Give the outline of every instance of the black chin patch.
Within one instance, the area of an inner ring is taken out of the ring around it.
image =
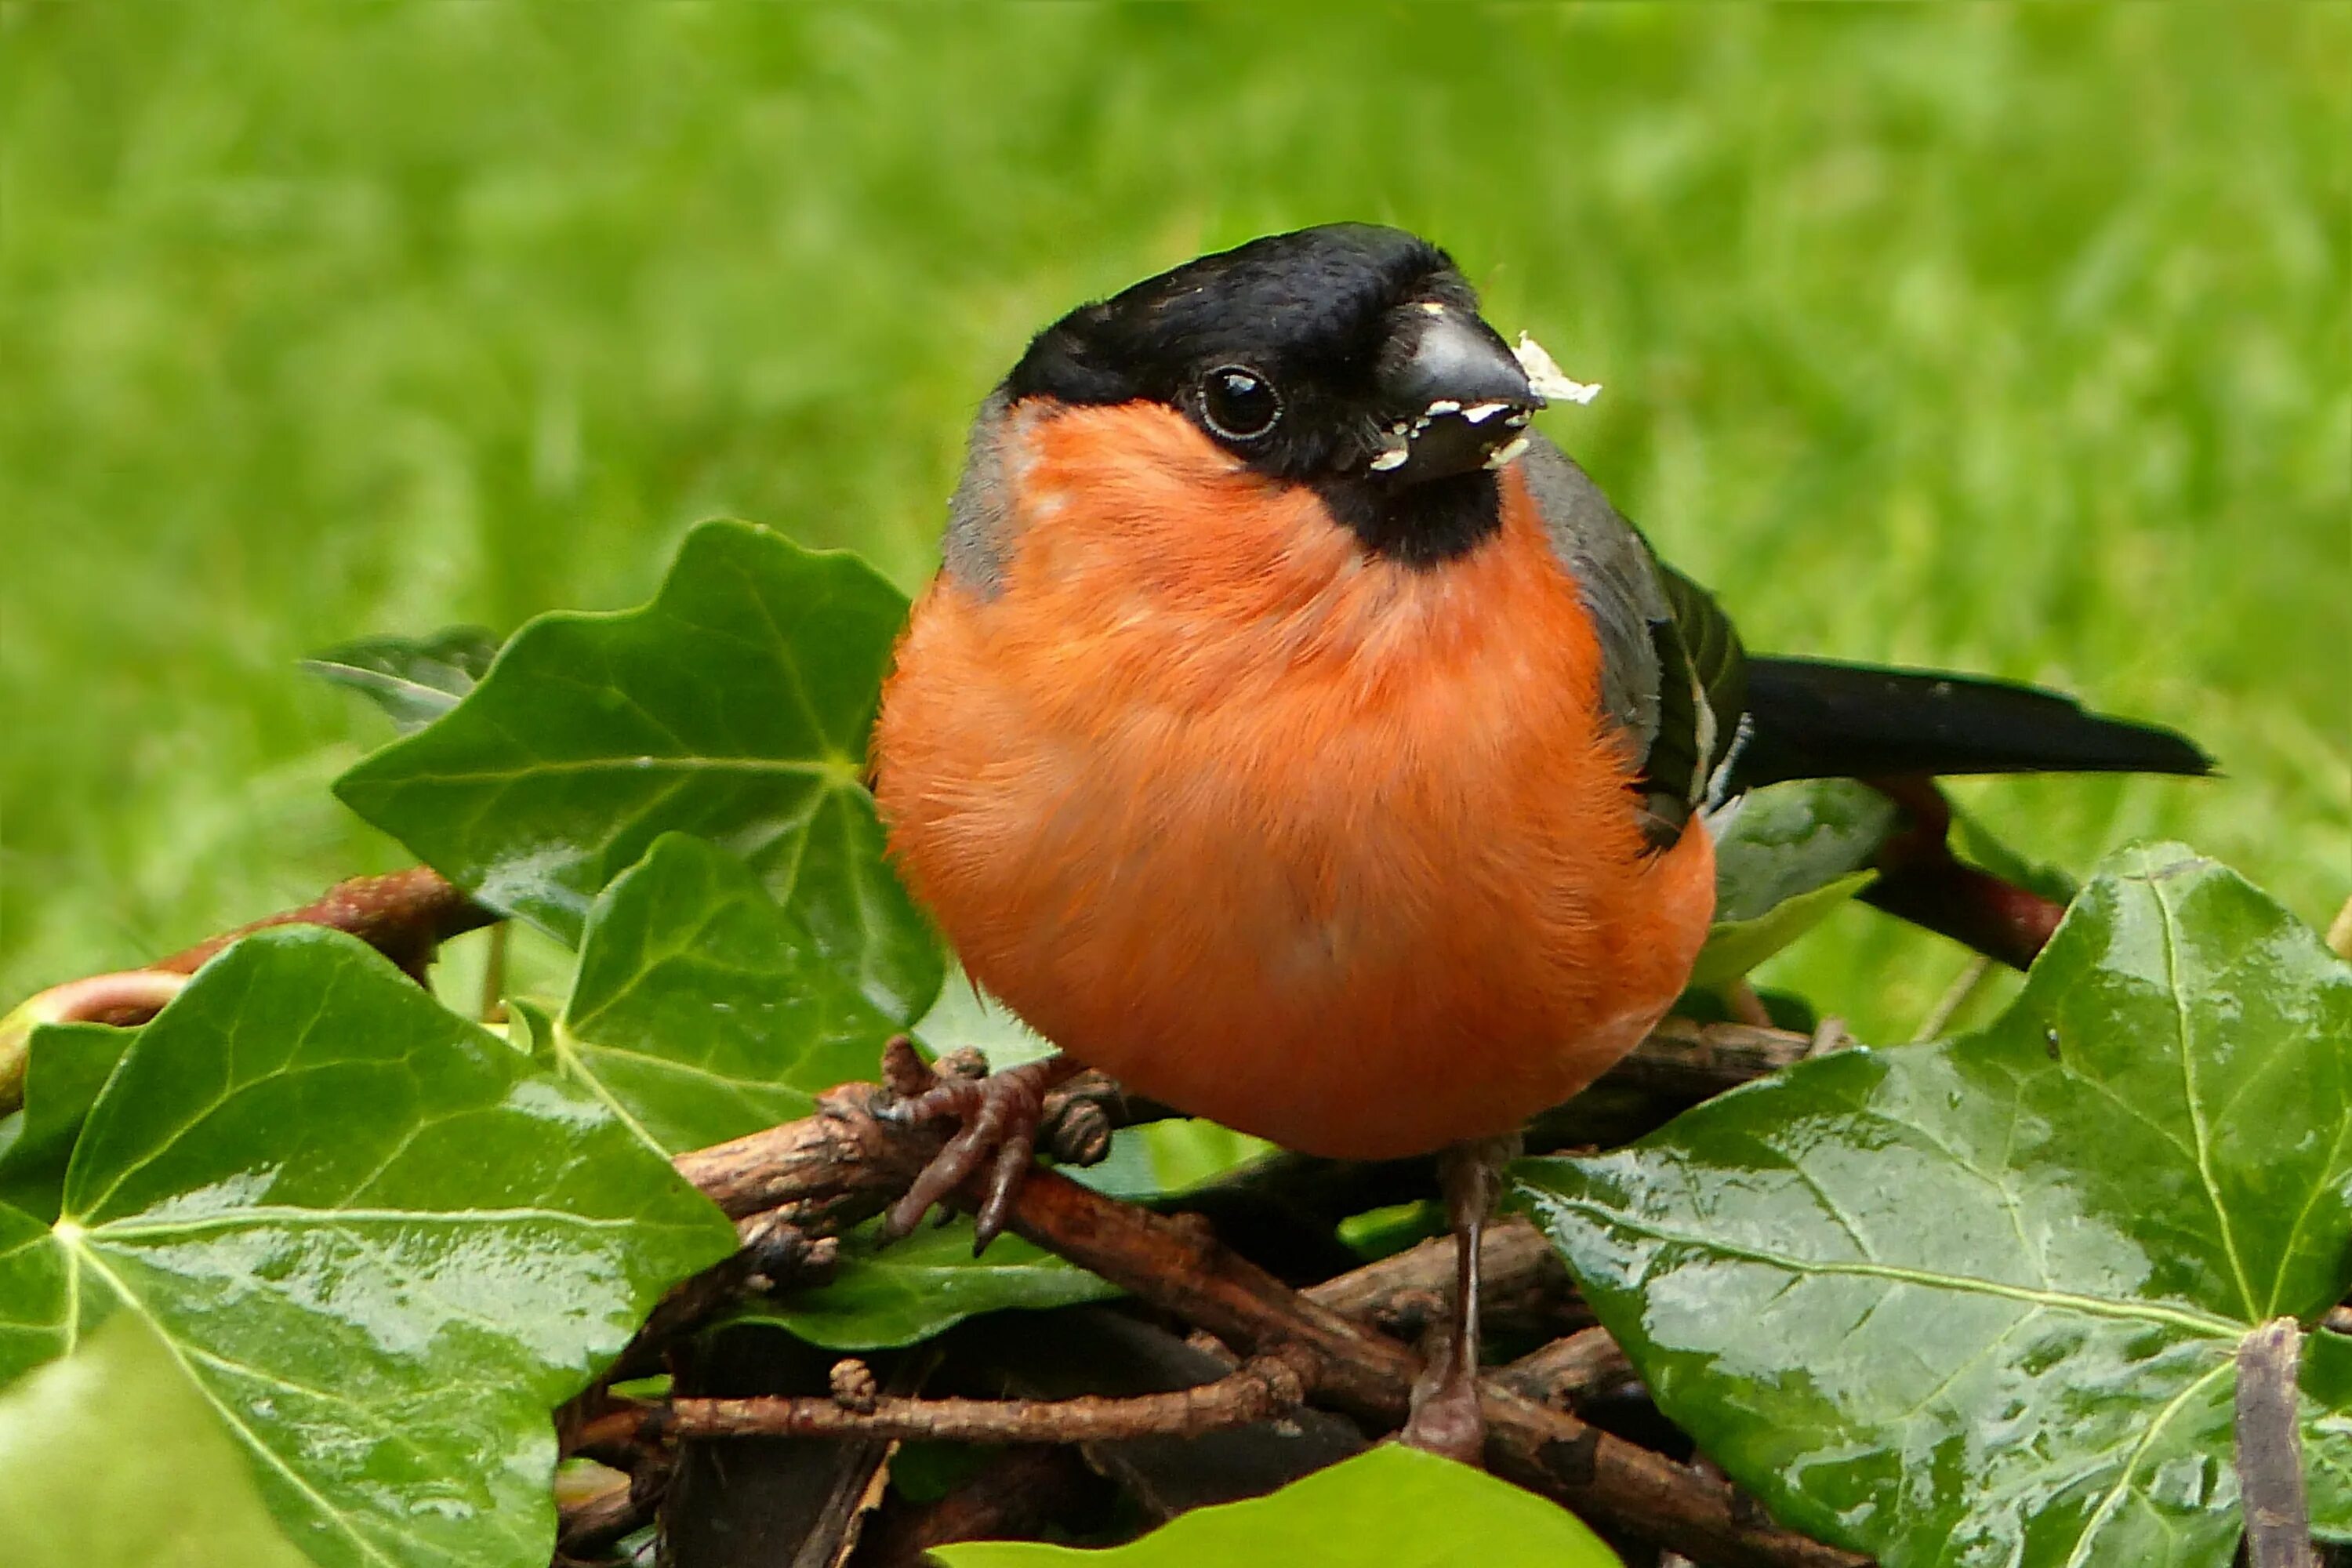
[[[1391,486],[1369,478],[1334,478],[1313,483],[1332,515],[1374,553],[1416,568],[1433,567],[1460,557],[1499,531],[1502,522],[1499,476],[1490,470],[1480,469],[1408,486]]]

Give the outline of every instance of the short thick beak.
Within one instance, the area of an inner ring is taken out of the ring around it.
[[[1545,405],[1508,345],[1473,311],[1450,304],[1417,300],[1396,310],[1373,378],[1381,405],[1383,448],[1370,458],[1370,470],[1392,483],[1410,484],[1507,462],[1533,412]]]

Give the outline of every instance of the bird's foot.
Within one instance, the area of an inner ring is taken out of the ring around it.
[[[1458,1358],[1448,1349],[1419,1379],[1412,1392],[1409,1418],[1398,1439],[1406,1445],[1475,1467],[1483,1465],[1486,1436],[1486,1423],[1475,1372],[1465,1373]]]
[[[975,1229],[975,1255],[1003,1231],[1019,1188],[1033,1165],[1048,1091],[1081,1069],[1077,1064],[1059,1055],[986,1075],[975,1055],[956,1052],[941,1059],[936,1073],[900,1038],[886,1048],[883,1077],[895,1100],[880,1114],[906,1125],[953,1120],[961,1125],[885,1217],[881,1234],[887,1242],[908,1236],[929,1210],[985,1169]]]
[[[1515,1137],[1475,1140],[1449,1147],[1438,1155],[1440,1181],[1456,1245],[1456,1279],[1446,1342],[1432,1355],[1412,1393],[1408,1421],[1400,1437],[1405,1444],[1474,1466],[1483,1464],[1486,1426],[1479,1389],[1481,1247],[1485,1225],[1498,1197],[1502,1168],[1517,1152],[1518,1139]]]

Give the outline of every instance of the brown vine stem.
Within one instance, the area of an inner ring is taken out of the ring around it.
[[[212,937],[157,962],[149,968],[189,975],[230,942],[257,931],[289,924],[317,925],[346,932],[369,943],[420,982],[439,943],[503,918],[429,868],[421,866],[382,876],[352,878],[338,883],[312,902],[261,919]]]
[[[2297,1386],[2302,1339],[2299,1322],[2290,1316],[2266,1322],[2248,1334],[2236,1353],[2235,1460],[2245,1518],[2248,1568],[2312,1568],[2315,1562],[2299,1439],[2300,1415]]]
[[[427,868],[419,867],[383,876],[354,878],[337,884],[315,901],[227,931],[140,969],[78,979],[42,991],[0,1019],[0,1116],[21,1108],[30,1035],[39,1025],[89,1021],[125,1025],[142,1024],[162,1009],[201,965],[235,940],[257,931],[289,924],[311,924],[341,931],[365,941],[421,983],[439,943],[502,918]]]
[[[950,1440],[987,1444],[1087,1443],[1151,1436],[1188,1436],[1280,1415],[1304,1401],[1305,1383],[1300,1366],[1280,1352],[1256,1358],[1215,1383],[1169,1393],[1116,1398],[1087,1396],[1060,1400],[1020,1400],[875,1398],[868,1408],[841,1397],[680,1398],[657,1408],[652,1418],[660,1436],[696,1438],[750,1436],[852,1436]]]
[[[1393,1429],[1402,1419],[1421,1362],[1411,1349],[1289,1288],[1223,1246],[1197,1215],[1163,1215],[1097,1194],[1051,1171],[1036,1171],[1022,1186],[1011,1228],[1255,1358],[1277,1355],[1299,1373],[1307,1395]],[[1499,1473],[1611,1526],[1729,1568],[1857,1568],[1864,1560],[1773,1526],[1725,1486],[1491,1380],[1486,1391],[1489,1464]],[[678,1169],[733,1215],[777,1206],[838,1225],[879,1210],[911,1179],[939,1142],[936,1131],[897,1127],[874,1116],[886,1099],[877,1085],[845,1085],[825,1096],[822,1114],[678,1158]],[[795,1417],[840,1424],[826,1430],[868,1430],[847,1413]],[[990,1413],[966,1412],[973,1421],[1011,1419],[995,1401]],[[718,1410],[703,1410],[694,1419],[723,1422]],[[1219,1397],[1241,1398],[1238,1384]]]

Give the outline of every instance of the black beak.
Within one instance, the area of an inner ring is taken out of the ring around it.
[[[1383,447],[1370,458],[1370,471],[1394,484],[1412,484],[1488,467],[1523,434],[1531,414],[1545,405],[1510,348],[1475,312],[1447,302],[1415,301],[1396,310],[1373,377],[1381,406]]]

